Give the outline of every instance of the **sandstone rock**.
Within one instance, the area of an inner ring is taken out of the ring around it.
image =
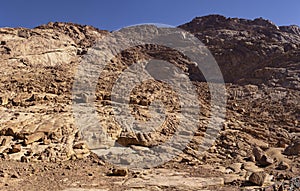
[[[128,174],[128,169],[120,168],[113,168],[111,173],[108,175],[113,176],[127,176]]]
[[[130,134],[122,133],[118,139],[117,142],[122,145],[125,146],[135,145],[144,146],[150,147],[151,146],[157,145],[159,140],[158,133],[159,132],[153,132],[149,133],[144,133]]]
[[[299,140],[297,141],[296,141],[292,143],[285,149],[283,153],[286,155],[296,155],[300,154],[300,140]]]
[[[21,145],[20,144],[16,144],[12,146],[11,153],[17,153],[21,151]]]
[[[258,162],[259,164],[263,166],[267,166],[273,164],[274,163],[273,159],[268,156],[265,154],[264,154]]]
[[[38,132],[33,134],[32,134],[25,137],[25,139],[24,143],[27,145],[28,145],[32,143],[43,139],[45,135],[43,132]]]
[[[259,161],[264,154],[264,152],[258,147],[254,147],[252,151],[256,161]]]
[[[273,164],[273,162],[274,162],[272,158],[271,158],[266,154],[258,147],[254,147],[253,150],[253,155],[255,156],[255,160],[259,165],[263,166],[267,166]]]
[[[264,172],[255,172],[251,174],[249,178],[249,182],[250,182],[258,186],[262,186],[264,184],[267,174]]]

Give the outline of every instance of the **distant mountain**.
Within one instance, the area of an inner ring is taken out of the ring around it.
[[[290,26],[277,26],[270,21],[260,18],[252,20],[233,18],[229,18],[219,15],[211,15],[207,16],[194,18],[191,22],[178,26],[192,33],[204,43],[210,49],[217,61],[227,82],[265,84],[277,86],[282,86],[299,89],[300,51],[300,28],[294,25]]]

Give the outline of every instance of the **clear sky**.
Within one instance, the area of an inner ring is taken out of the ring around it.
[[[300,0],[207,0],[5,0],[0,2],[0,27],[25,27],[30,28],[53,21],[57,21],[72,22],[81,24],[92,25],[100,29],[113,30],[121,28],[130,25],[145,23],[161,23],[176,26],[189,21],[197,16],[202,16],[210,14],[221,14],[228,17],[236,17],[253,19],[259,17],[261,17],[272,20],[276,25],[286,25],[295,24],[300,25]]]

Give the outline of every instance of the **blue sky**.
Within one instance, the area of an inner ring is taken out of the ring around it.
[[[276,25],[286,25],[295,24],[300,25],[300,0],[289,0],[285,1],[281,0],[213,0],[72,0],[7,0],[1,1],[0,10],[0,27],[25,27],[30,28],[53,21],[57,21],[72,22],[82,24],[92,25],[101,29],[112,30],[118,29],[130,25],[145,23],[161,23],[176,26],[185,23],[197,16],[202,16],[210,14],[221,14],[230,17],[237,17],[253,19],[259,17],[261,17],[272,20]]]

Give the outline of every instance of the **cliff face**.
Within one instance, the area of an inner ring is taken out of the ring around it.
[[[219,15],[211,15],[203,17],[197,17],[190,22],[179,26],[181,28],[192,33],[206,45],[212,53],[220,67],[226,82],[227,94],[227,103],[226,120],[213,147],[200,156],[196,151],[201,143],[210,115],[210,97],[207,85],[204,81],[193,81],[198,93],[198,100],[201,107],[199,127],[192,141],[178,158],[178,168],[185,169],[184,164],[197,166],[214,164],[211,168],[217,167],[226,178],[230,169],[231,176],[226,179],[228,184],[234,184],[248,179],[247,173],[254,169],[271,174],[275,177],[272,181],[299,175],[300,150],[298,141],[300,134],[299,122],[300,104],[300,30],[298,26],[277,26],[268,20],[260,19],[250,20],[224,17]],[[83,26],[70,23],[50,23],[32,29],[18,28],[0,28],[0,64],[1,68],[0,79],[0,156],[5,159],[54,162],[86,157],[90,154],[75,124],[72,109],[72,87],[77,67],[96,40],[102,40],[109,32],[89,26]],[[160,144],[169,139],[176,131],[179,121],[176,116],[180,108],[177,94],[167,85],[157,81],[146,81],[135,87],[130,95],[130,104],[131,114],[137,119],[146,122],[151,116],[148,110],[150,104],[157,98],[166,105],[166,120],[160,127],[149,133],[126,132],[115,120],[111,106],[111,90],[119,74],[132,64],[141,59],[158,58],[173,63],[193,78],[197,79],[196,73],[189,73],[190,64],[184,56],[167,48],[154,45],[146,45],[129,49],[116,56],[103,71],[99,79],[94,102],[101,125],[113,139],[113,144],[117,142],[139,152]],[[282,163],[288,164],[290,171],[282,171]],[[128,157],[125,162],[130,163],[137,159]],[[83,102],[87,102],[88,97],[82,96]]]

